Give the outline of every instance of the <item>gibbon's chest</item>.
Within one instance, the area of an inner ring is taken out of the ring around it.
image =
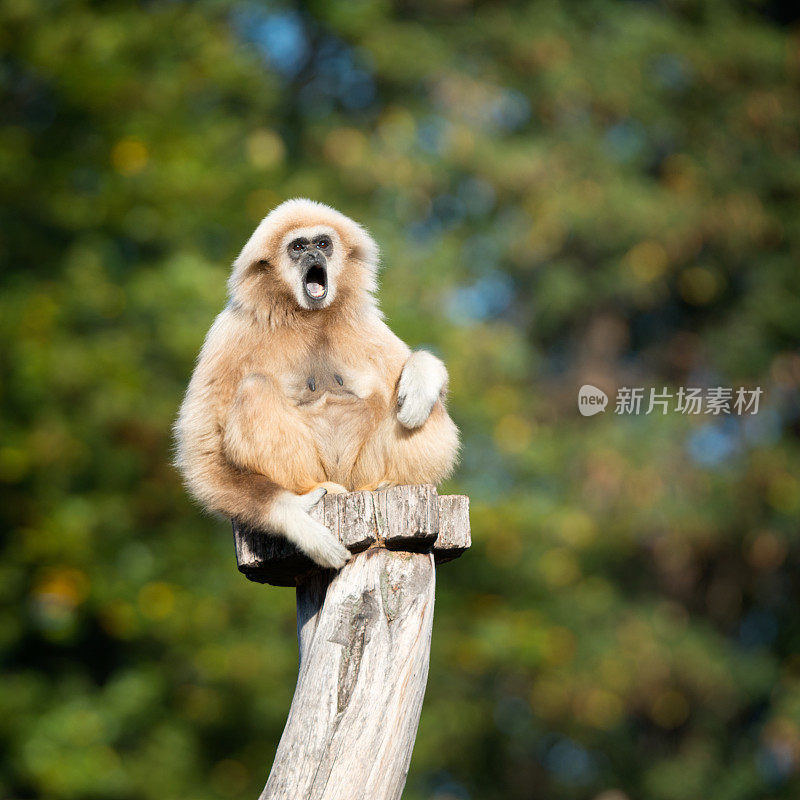
[[[325,409],[356,407],[363,406],[369,397],[379,389],[379,377],[376,371],[368,366],[354,368],[343,364],[335,359],[322,356],[293,365],[283,377],[282,383],[285,394],[291,403],[301,412],[312,415],[326,413]]]
[[[380,375],[368,366],[355,368],[328,358],[316,358],[297,366],[285,384],[287,397],[311,431],[328,479],[343,483],[347,483],[350,470],[357,457],[367,433],[373,426],[376,409],[383,404],[375,401],[384,393],[380,389]]]

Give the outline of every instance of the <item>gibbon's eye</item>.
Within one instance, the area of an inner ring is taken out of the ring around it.
[[[302,250],[303,250],[303,243],[299,241],[296,241],[292,243],[291,247],[294,251],[298,252]]]
[[[330,243],[331,242],[327,239],[320,239],[317,244],[320,249],[325,249],[329,247]]]

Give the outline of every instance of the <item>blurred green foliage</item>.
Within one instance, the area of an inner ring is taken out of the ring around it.
[[[800,447],[800,154],[800,41],[790,4],[714,0],[509,2],[359,0],[345,3],[3,1],[0,5],[0,131],[2,383],[0,629],[5,674],[0,685],[0,796],[11,798],[153,800],[255,797],[263,784],[289,705],[297,666],[292,592],[249,584],[236,573],[229,529],[191,506],[171,465],[170,426],[204,334],[223,303],[228,265],[259,219],[276,203],[295,194],[329,202],[370,227],[383,248],[382,302],[391,326],[411,345],[437,349],[451,368],[451,411],[464,433],[463,465],[446,489],[472,495],[474,548],[440,575],[430,679],[406,799],[741,800],[800,796]],[[762,386],[766,393],[757,417],[577,415],[576,392],[583,382],[603,387]]]

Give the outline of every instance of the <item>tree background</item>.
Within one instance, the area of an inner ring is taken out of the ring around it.
[[[429,687],[405,797],[409,800],[729,800],[793,798],[800,794],[800,445],[800,152],[800,33],[791,3],[710,0],[513,2],[509,0],[361,0],[297,3],[1,0],[0,7],[0,113],[2,486],[0,795],[9,798],[152,800],[257,797],[285,720],[296,675],[293,592],[249,584],[236,572],[229,528],[193,507],[170,463],[172,422],[205,332],[224,303],[228,266],[260,218],[279,201],[298,194],[326,201],[370,227],[383,249],[382,304],[392,328],[412,345],[441,353],[451,371],[451,413],[464,432],[463,463],[445,490],[471,495],[474,549],[440,574]],[[741,386],[766,391],[756,417],[612,413],[618,387]],[[577,414],[576,389],[585,382],[607,390],[613,407],[591,419]]]

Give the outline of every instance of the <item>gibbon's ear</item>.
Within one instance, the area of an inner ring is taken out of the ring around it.
[[[348,253],[348,258],[362,262],[373,274],[377,272],[379,256],[379,249],[377,244],[368,232],[358,224],[348,220],[351,224],[347,232],[350,236],[347,236],[349,248]]]
[[[255,301],[259,301],[263,295],[258,289],[260,281],[259,276],[271,271],[272,266],[268,258],[260,257],[257,254],[242,252],[236,260],[228,281],[228,293],[230,298],[237,303],[248,305]]]

